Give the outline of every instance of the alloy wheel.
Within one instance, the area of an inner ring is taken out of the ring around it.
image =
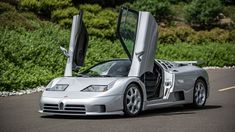
[[[201,80],[197,80],[195,84],[194,91],[194,102],[195,106],[199,107],[204,106],[204,105],[206,101],[207,96],[206,93],[207,95],[206,87],[205,83]]]
[[[130,85],[126,90],[124,98],[124,110],[125,114],[132,116],[136,115],[141,111],[142,107],[142,96],[140,91],[138,87],[139,86],[134,85]]]

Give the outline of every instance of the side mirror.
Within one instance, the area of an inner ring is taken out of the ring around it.
[[[66,48],[65,50],[65,48],[60,46],[60,48],[64,55],[68,58],[70,57],[70,56],[68,52]]]

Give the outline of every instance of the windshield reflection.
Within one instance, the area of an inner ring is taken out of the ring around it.
[[[128,60],[114,60],[110,61],[104,62],[98,64],[83,72],[79,74],[80,76],[97,77],[124,77],[128,76],[131,64],[132,63]]]

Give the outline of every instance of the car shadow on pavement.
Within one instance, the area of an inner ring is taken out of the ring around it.
[[[95,116],[77,116],[59,115],[47,115],[41,116],[41,118],[50,119],[72,119],[89,120],[94,120],[111,119],[121,119],[138,118],[142,118],[154,116],[165,116],[178,115],[195,114],[198,112],[196,111],[201,111],[205,110],[216,109],[223,107],[219,105],[206,105],[205,107],[201,108],[193,108],[181,106],[178,106],[166,108],[161,108],[150,110],[145,111],[141,112],[138,116],[134,117],[130,117],[118,115],[113,115]]]
[[[171,107],[165,108],[161,108],[150,110],[145,111],[141,113],[138,117],[142,117],[155,116],[163,116],[178,115],[195,114],[198,112],[196,111],[200,111],[212,109],[217,109],[223,107],[219,105],[206,105],[205,107],[201,108],[196,108],[180,106]]]

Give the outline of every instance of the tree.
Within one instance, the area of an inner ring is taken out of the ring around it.
[[[160,22],[169,18],[170,18],[171,14],[170,7],[170,2],[166,0],[138,0],[134,3],[134,7],[138,9],[138,10],[147,11],[151,12],[155,17],[158,22],[160,21]]]
[[[212,26],[215,21],[215,19],[221,11],[222,9],[222,5],[220,0],[192,0],[192,1],[187,7],[186,5],[185,12],[185,17],[187,22],[194,26],[196,26],[195,25],[200,27],[203,28]]]

